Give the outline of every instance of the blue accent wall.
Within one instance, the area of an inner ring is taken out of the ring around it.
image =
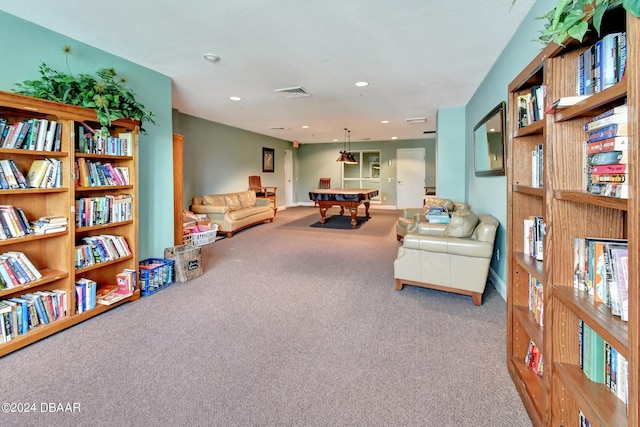
[[[544,15],[555,6],[557,0],[538,0],[534,5],[477,90],[465,108],[465,130],[464,135],[466,151],[466,199],[476,213],[490,213],[499,220],[500,226],[497,234],[494,254],[491,265],[494,275],[492,279],[499,292],[506,298],[506,265],[507,253],[506,230],[507,223],[506,188],[507,183],[506,176],[488,177],[476,177],[474,171],[473,128],[490,110],[503,101],[507,101],[507,86],[540,51],[544,46],[534,40],[542,29],[544,21],[535,18]],[[510,150],[508,137],[506,151]],[[496,255],[497,250],[500,254],[499,261]]]
[[[465,165],[465,111],[464,107],[438,108],[437,117],[437,187],[436,194],[438,197],[447,198],[456,201],[465,201],[466,170]]]
[[[112,67],[127,80],[127,85],[136,95],[138,101],[154,112],[156,125],[149,123],[144,126],[148,133],[139,137],[139,215],[141,220],[139,230],[139,258],[162,257],[165,248],[173,245],[173,203],[171,78],[73,39],[61,35],[6,13],[0,11],[0,43],[2,54],[2,72],[0,76],[0,90],[13,91],[15,84],[26,80],[39,78],[38,67],[43,62],[55,69],[68,70],[62,46],[70,45],[74,52],[67,60],[72,73],[94,73],[97,69]]]

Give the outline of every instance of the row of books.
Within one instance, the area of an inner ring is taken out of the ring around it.
[[[536,375],[543,376],[544,369],[543,368],[543,356],[539,349],[532,339],[530,340],[525,358],[525,363]]]
[[[16,251],[11,251],[0,254],[0,289],[8,289],[23,285],[41,279],[42,275],[24,252]]]
[[[543,251],[544,253],[543,243],[545,231],[544,219],[540,216],[532,216],[524,220],[524,245],[523,250],[524,254],[533,257],[539,261],[543,261]]]
[[[593,382],[606,385],[609,390],[617,397],[628,405],[628,380],[629,372],[628,361],[612,346],[608,343],[585,322],[580,318],[578,324],[579,346],[580,350],[579,359],[580,366],[585,376]]]
[[[134,139],[132,132],[122,132],[116,137],[110,135],[106,135],[100,130],[95,130],[83,123],[78,123],[75,151],[81,153],[102,154],[124,156],[132,156]]]
[[[28,187],[35,188],[60,188],[62,185],[62,161],[56,158],[46,158],[42,159],[37,159],[33,161],[28,172],[27,173],[26,180]]]
[[[531,186],[539,188],[543,187],[544,181],[544,144],[537,144],[535,150],[532,150],[532,160],[531,169],[532,171]]]
[[[50,291],[46,290],[23,294],[18,297],[11,298],[4,300],[0,300],[0,328],[2,332],[2,343],[10,342],[12,339],[25,334],[41,325],[45,325],[53,321],[63,318],[67,316],[67,294],[64,290],[55,289]]]
[[[117,186],[130,185],[129,167],[114,167],[109,163],[93,162],[84,158],[80,158],[75,161],[76,181],[75,185],[84,187],[107,186]]]
[[[61,140],[62,124],[52,120],[33,118],[18,122],[10,123],[4,118],[0,118],[0,147],[41,151],[54,151],[59,152],[61,149]]]
[[[529,295],[528,306],[529,310],[537,324],[542,328],[544,324],[543,320],[544,308],[544,295],[543,286],[541,282],[529,273]]]
[[[626,32],[617,32],[608,34],[587,49],[576,58],[576,95],[587,95],[599,92],[623,80],[625,74],[627,53]]]
[[[100,235],[98,236],[88,236],[83,238],[84,243],[75,247],[75,265],[76,269],[82,269],[99,263],[111,261],[117,259],[131,255],[130,249],[124,237],[116,235]]]
[[[545,109],[544,102],[546,95],[546,85],[537,85],[532,87],[528,92],[519,94],[516,99],[518,106],[518,128],[522,128],[540,120],[544,118]]]
[[[100,197],[81,198],[75,201],[76,223],[76,227],[99,225],[117,222],[128,221],[132,219],[132,196],[128,194],[120,195],[108,195]]]
[[[583,184],[588,193],[620,198],[628,198],[628,172],[627,168],[628,146],[628,108],[626,104],[610,109],[584,124],[584,130],[590,133],[583,149],[584,156],[583,177]]]
[[[25,213],[22,208],[11,205],[0,205],[0,240],[4,240],[12,238],[22,237],[29,234],[33,233],[30,223]]]
[[[583,237],[575,237],[574,242],[574,288],[586,292],[597,303],[605,304],[610,310],[612,315],[621,317],[622,321],[628,321],[628,244],[626,239],[618,239]]]

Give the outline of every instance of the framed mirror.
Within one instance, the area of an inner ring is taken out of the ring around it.
[[[484,117],[478,123],[473,129],[474,147],[474,163],[476,176],[496,176],[505,175],[505,140],[506,136],[505,123],[505,102],[501,102]]]

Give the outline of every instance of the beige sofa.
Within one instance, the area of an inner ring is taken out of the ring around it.
[[[499,223],[493,216],[486,214],[478,216],[476,222],[467,229],[474,229],[469,237],[452,237],[445,234],[437,236],[414,233],[408,233],[404,238],[403,245],[399,248],[397,257],[394,263],[394,273],[396,289],[401,291],[404,285],[410,285],[452,292],[471,296],[475,305],[481,305],[492,256],[495,238]]]
[[[240,191],[242,192],[200,196],[192,198],[191,210],[195,213],[202,214],[206,214],[213,224],[218,224],[218,233],[226,233],[227,237],[232,237],[235,232],[250,226],[266,221],[273,222],[275,213],[268,198],[257,198],[255,191]]]
[[[455,202],[448,199],[429,196],[423,198],[423,208],[406,208],[402,210],[402,213],[396,224],[397,241],[402,241],[405,235],[410,232],[418,232],[422,234],[433,235],[442,235],[446,224],[431,224],[426,221],[425,216],[425,210],[430,206],[445,206],[451,213],[465,209],[470,209],[467,204],[460,202]],[[416,222],[416,216],[420,220]]]

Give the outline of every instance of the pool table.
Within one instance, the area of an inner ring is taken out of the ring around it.
[[[364,202],[366,218],[370,218],[369,213],[370,199],[378,195],[378,189],[337,188],[331,188],[329,189],[317,189],[309,193],[310,199],[318,203],[321,217],[320,223],[324,224],[326,220],[326,210],[333,206],[341,206],[340,215],[344,214],[344,209],[347,208],[350,210],[351,218],[351,225],[355,227],[357,224],[357,209],[360,204]]]

